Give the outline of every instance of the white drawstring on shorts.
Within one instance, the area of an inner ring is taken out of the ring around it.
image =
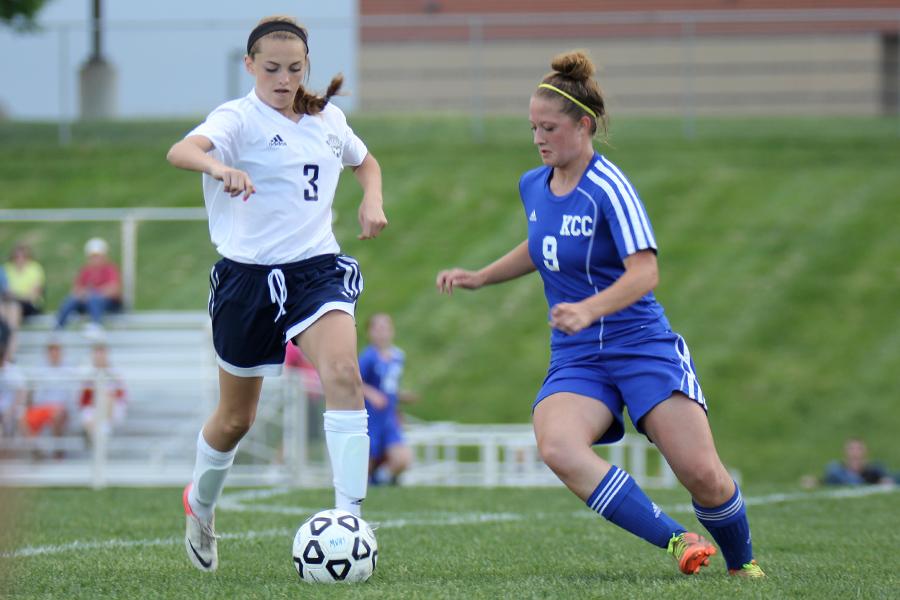
[[[284,306],[287,299],[287,291],[283,272],[276,268],[271,270],[268,276],[268,283],[271,302],[278,304],[278,312],[274,320],[277,321],[281,316],[286,314]]]

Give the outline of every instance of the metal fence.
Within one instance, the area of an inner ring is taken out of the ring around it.
[[[694,119],[708,116],[793,115],[900,115],[900,9],[833,9],[829,10],[755,10],[624,12],[549,14],[373,16],[362,19],[360,104],[363,111],[391,112],[444,110],[471,113],[477,132],[482,118],[489,113],[524,113],[533,87],[550,68],[551,56],[572,49],[586,49],[599,69],[598,78],[605,90],[612,115],[675,116],[684,119],[686,135],[692,135]]]

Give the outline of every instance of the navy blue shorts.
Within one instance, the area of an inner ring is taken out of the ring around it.
[[[644,433],[640,420],[657,405],[670,397],[676,392],[680,392],[697,402],[703,409],[707,408],[690,352],[684,339],[676,333],[667,330],[653,332],[636,339],[610,345],[568,349],[552,353],[549,371],[532,407],[550,395],[561,392],[568,392],[592,398],[604,403],[614,416],[613,424],[596,443],[605,444],[617,441],[624,436],[624,411],[626,407],[637,432]]]
[[[236,376],[248,377],[280,374],[284,363],[286,343],[305,330],[323,315],[333,310],[340,310],[353,316],[357,299],[363,288],[363,280],[358,264],[354,258],[344,255],[322,255],[294,263],[281,265],[248,265],[223,258],[214,265],[210,274],[209,312],[212,320],[213,340],[220,368]]]

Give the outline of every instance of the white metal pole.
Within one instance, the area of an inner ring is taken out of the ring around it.
[[[136,279],[137,245],[137,219],[132,216],[126,216],[121,223],[122,257],[123,291],[123,307],[127,309],[133,309],[136,301]]]
[[[68,31],[66,26],[60,26],[57,31],[58,51],[58,141],[60,146],[70,145],[72,137],[68,106],[69,76],[69,52]]]
[[[106,486],[106,472],[108,429],[107,425],[108,421],[107,415],[111,407],[108,380],[105,373],[99,369],[95,374],[93,383],[94,387],[94,417],[92,425],[93,458],[92,473],[92,485],[95,490]]]

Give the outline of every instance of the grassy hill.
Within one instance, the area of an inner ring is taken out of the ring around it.
[[[711,409],[711,417],[724,460],[752,478],[777,481],[820,470],[825,460],[837,456],[846,435],[861,435],[869,441],[873,454],[900,469],[900,449],[894,437],[900,424],[900,237],[900,138],[896,122],[863,119],[702,121],[695,141],[682,138],[679,122],[664,120],[614,121],[607,155],[627,173],[647,206],[660,248],[661,283],[657,292],[673,325],[689,340]],[[338,191],[336,231],[345,251],[359,257],[367,281],[359,316],[387,310],[396,317],[399,344],[409,353],[406,385],[422,393],[423,401],[409,411],[424,418],[484,422],[529,420],[529,406],[544,374],[548,354],[543,293],[536,275],[478,293],[441,297],[433,290],[436,271],[451,266],[480,267],[525,237],[525,224],[517,194],[518,175],[539,163],[525,119],[489,120],[485,143],[475,144],[465,119],[412,117],[404,119],[367,117],[352,122],[383,166],[389,229],[376,241],[356,241],[358,188],[349,175]],[[170,168],[163,159],[167,148],[191,126],[188,122],[77,126],[71,147],[57,147],[55,126],[35,124],[0,124],[0,173],[7,207],[202,206],[199,176]],[[204,309],[207,271],[215,256],[204,223],[140,225],[138,308]],[[116,224],[0,225],[0,253],[18,239],[30,240],[49,273],[51,307],[65,294],[87,236],[99,234],[118,244]]]

